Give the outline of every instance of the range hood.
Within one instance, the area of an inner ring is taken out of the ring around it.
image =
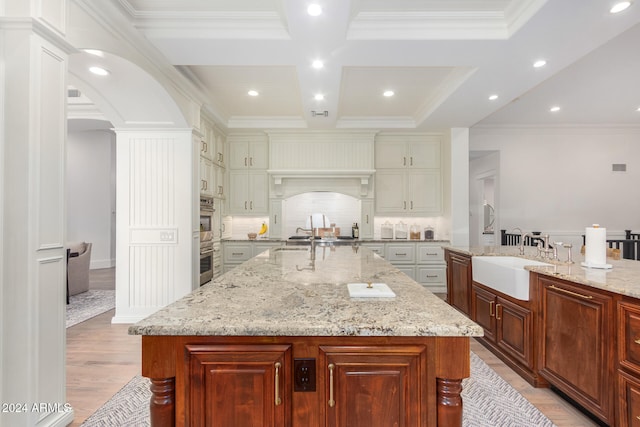
[[[310,191],[328,191],[346,194],[359,198],[372,197],[374,170],[374,143],[376,132],[369,131],[335,132],[328,131],[299,133],[295,132],[274,131],[269,133],[270,155],[269,163],[271,167],[269,171],[273,194],[279,198]]]
[[[356,197],[368,197],[373,189],[373,179],[375,170],[269,170],[268,173],[271,177],[273,194],[279,197],[286,197],[303,192],[320,191],[325,191],[336,192],[350,195]]]

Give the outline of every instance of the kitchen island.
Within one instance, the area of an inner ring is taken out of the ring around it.
[[[552,386],[607,425],[624,426],[635,425],[640,417],[640,295],[640,261],[607,259],[612,269],[587,268],[580,264],[585,258],[579,254],[573,256],[574,263],[536,258],[536,247],[525,247],[525,254],[521,256],[516,246],[481,247],[445,247],[448,269],[448,302],[484,328],[486,333],[479,341],[535,387]],[[544,262],[549,265],[523,265],[528,272],[528,297],[514,297],[509,291],[475,272],[484,268],[476,257],[489,258],[506,256]],[[567,259],[564,252],[559,259]]]
[[[154,426],[218,425],[303,426],[460,426],[462,418],[461,380],[469,375],[469,338],[482,335],[482,328],[462,315],[364,246],[310,246],[278,247],[263,253],[131,327],[129,333],[142,335],[142,374],[151,379],[151,421]],[[347,283],[386,283],[397,296],[391,298],[350,298]]]

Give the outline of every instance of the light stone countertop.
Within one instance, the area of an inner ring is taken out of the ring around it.
[[[541,266],[526,266],[525,269],[534,272],[593,287],[618,294],[636,298],[640,298],[640,261],[632,260],[613,260],[607,257],[607,263],[613,265],[611,269],[588,268],[580,265],[584,258],[575,247],[572,254],[573,264],[544,259],[536,257],[536,248],[529,246],[525,246],[525,256],[520,256],[518,246],[486,246],[482,247],[442,246],[446,249],[472,256],[515,256],[555,264],[549,267]],[[566,249],[562,248],[558,257],[562,260],[566,259]]]
[[[279,247],[264,252],[129,328],[129,334],[149,335],[269,336],[483,336],[483,329],[366,247],[337,245],[316,247],[315,261],[311,260],[310,246]],[[387,284],[396,294],[396,298],[349,298],[347,283],[368,281]]]

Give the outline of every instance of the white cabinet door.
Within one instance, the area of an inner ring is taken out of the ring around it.
[[[200,157],[199,169],[200,173],[200,194],[207,196],[213,196],[214,192],[213,175],[213,165],[212,161],[204,157]]]
[[[406,213],[406,199],[405,195],[406,191],[405,178],[406,180],[405,172],[401,170],[380,170],[376,172],[375,183],[375,201],[377,213]]]
[[[261,171],[249,171],[249,213],[256,214],[264,214],[268,213],[268,177],[266,173]]]
[[[225,172],[224,168],[214,164],[214,174],[215,178],[214,185],[215,187],[213,192],[215,197],[222,199],[226,198],[225,179]]]
[[[440,143],[439,139],[424,140],[412,141],[407,143],[407,154],[408,158],[407,163],[407,167],[414,168],[419,168],[440,169],[441,165],[440,152]]]
[[[268,211],[268,177],[266,173],[262,171],[243,171],[231,170],[229,174],[230,178],[230,192],[228,196],[229,204],[229,209],[231,214],[266,214]]]
[[[230,214],[242,214],[247,213],[249,200],[249,174],[245,171],[239,171],[231,170],[229,174],[230,178],[230,190],[228,196]]]
[[[282,222],[282,200],[272,200],[270,203],[269,229],[268,233],[270,238],[281,238],[283,233]]]
[[[360,239],[372,239],[374,235],[374,202],[371,200],[361,200],[361,223],[359,224],[360,232]]]
[[[260,141],[238,140],[234,139],[229,145],[230,157],[230,169],[268,169],[268,142],[264,141]]]
[[[415,170],[407,172],[408,177],[407,182],[408,188],[406,192],[408,213],[419,214],[441,213],[441,192],[440,171],[420,170]]]

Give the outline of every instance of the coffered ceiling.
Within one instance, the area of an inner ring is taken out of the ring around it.
[[[549,124],[576,123],[640,125],[640,85],[637,81],[640,71],[640,3],[616,15],[609,14],[610,0],[317,0],[323,11],[318,17],[307,14],[308,0],[117,0],[118,6],[135,30],[141,33],[167,61],[195,83],[207,100],[206,108],[227,128],[307,128],[311,129],[360,128],[424,130],[452,127],[471,127],[478,124]],[[544,67],[534,68],[532,64],[542,58],[548,62]],[[325,63],[319,70],[311,66],[315,59]],[[549,107],[558,105],[561,110],[550,114]],[[248,90],[257,90],[259,96],[248,96]],[[394,96],[382,96],[386,90],[393,90]],[[316,94],[322,94],[325,99],[315,100]]]

